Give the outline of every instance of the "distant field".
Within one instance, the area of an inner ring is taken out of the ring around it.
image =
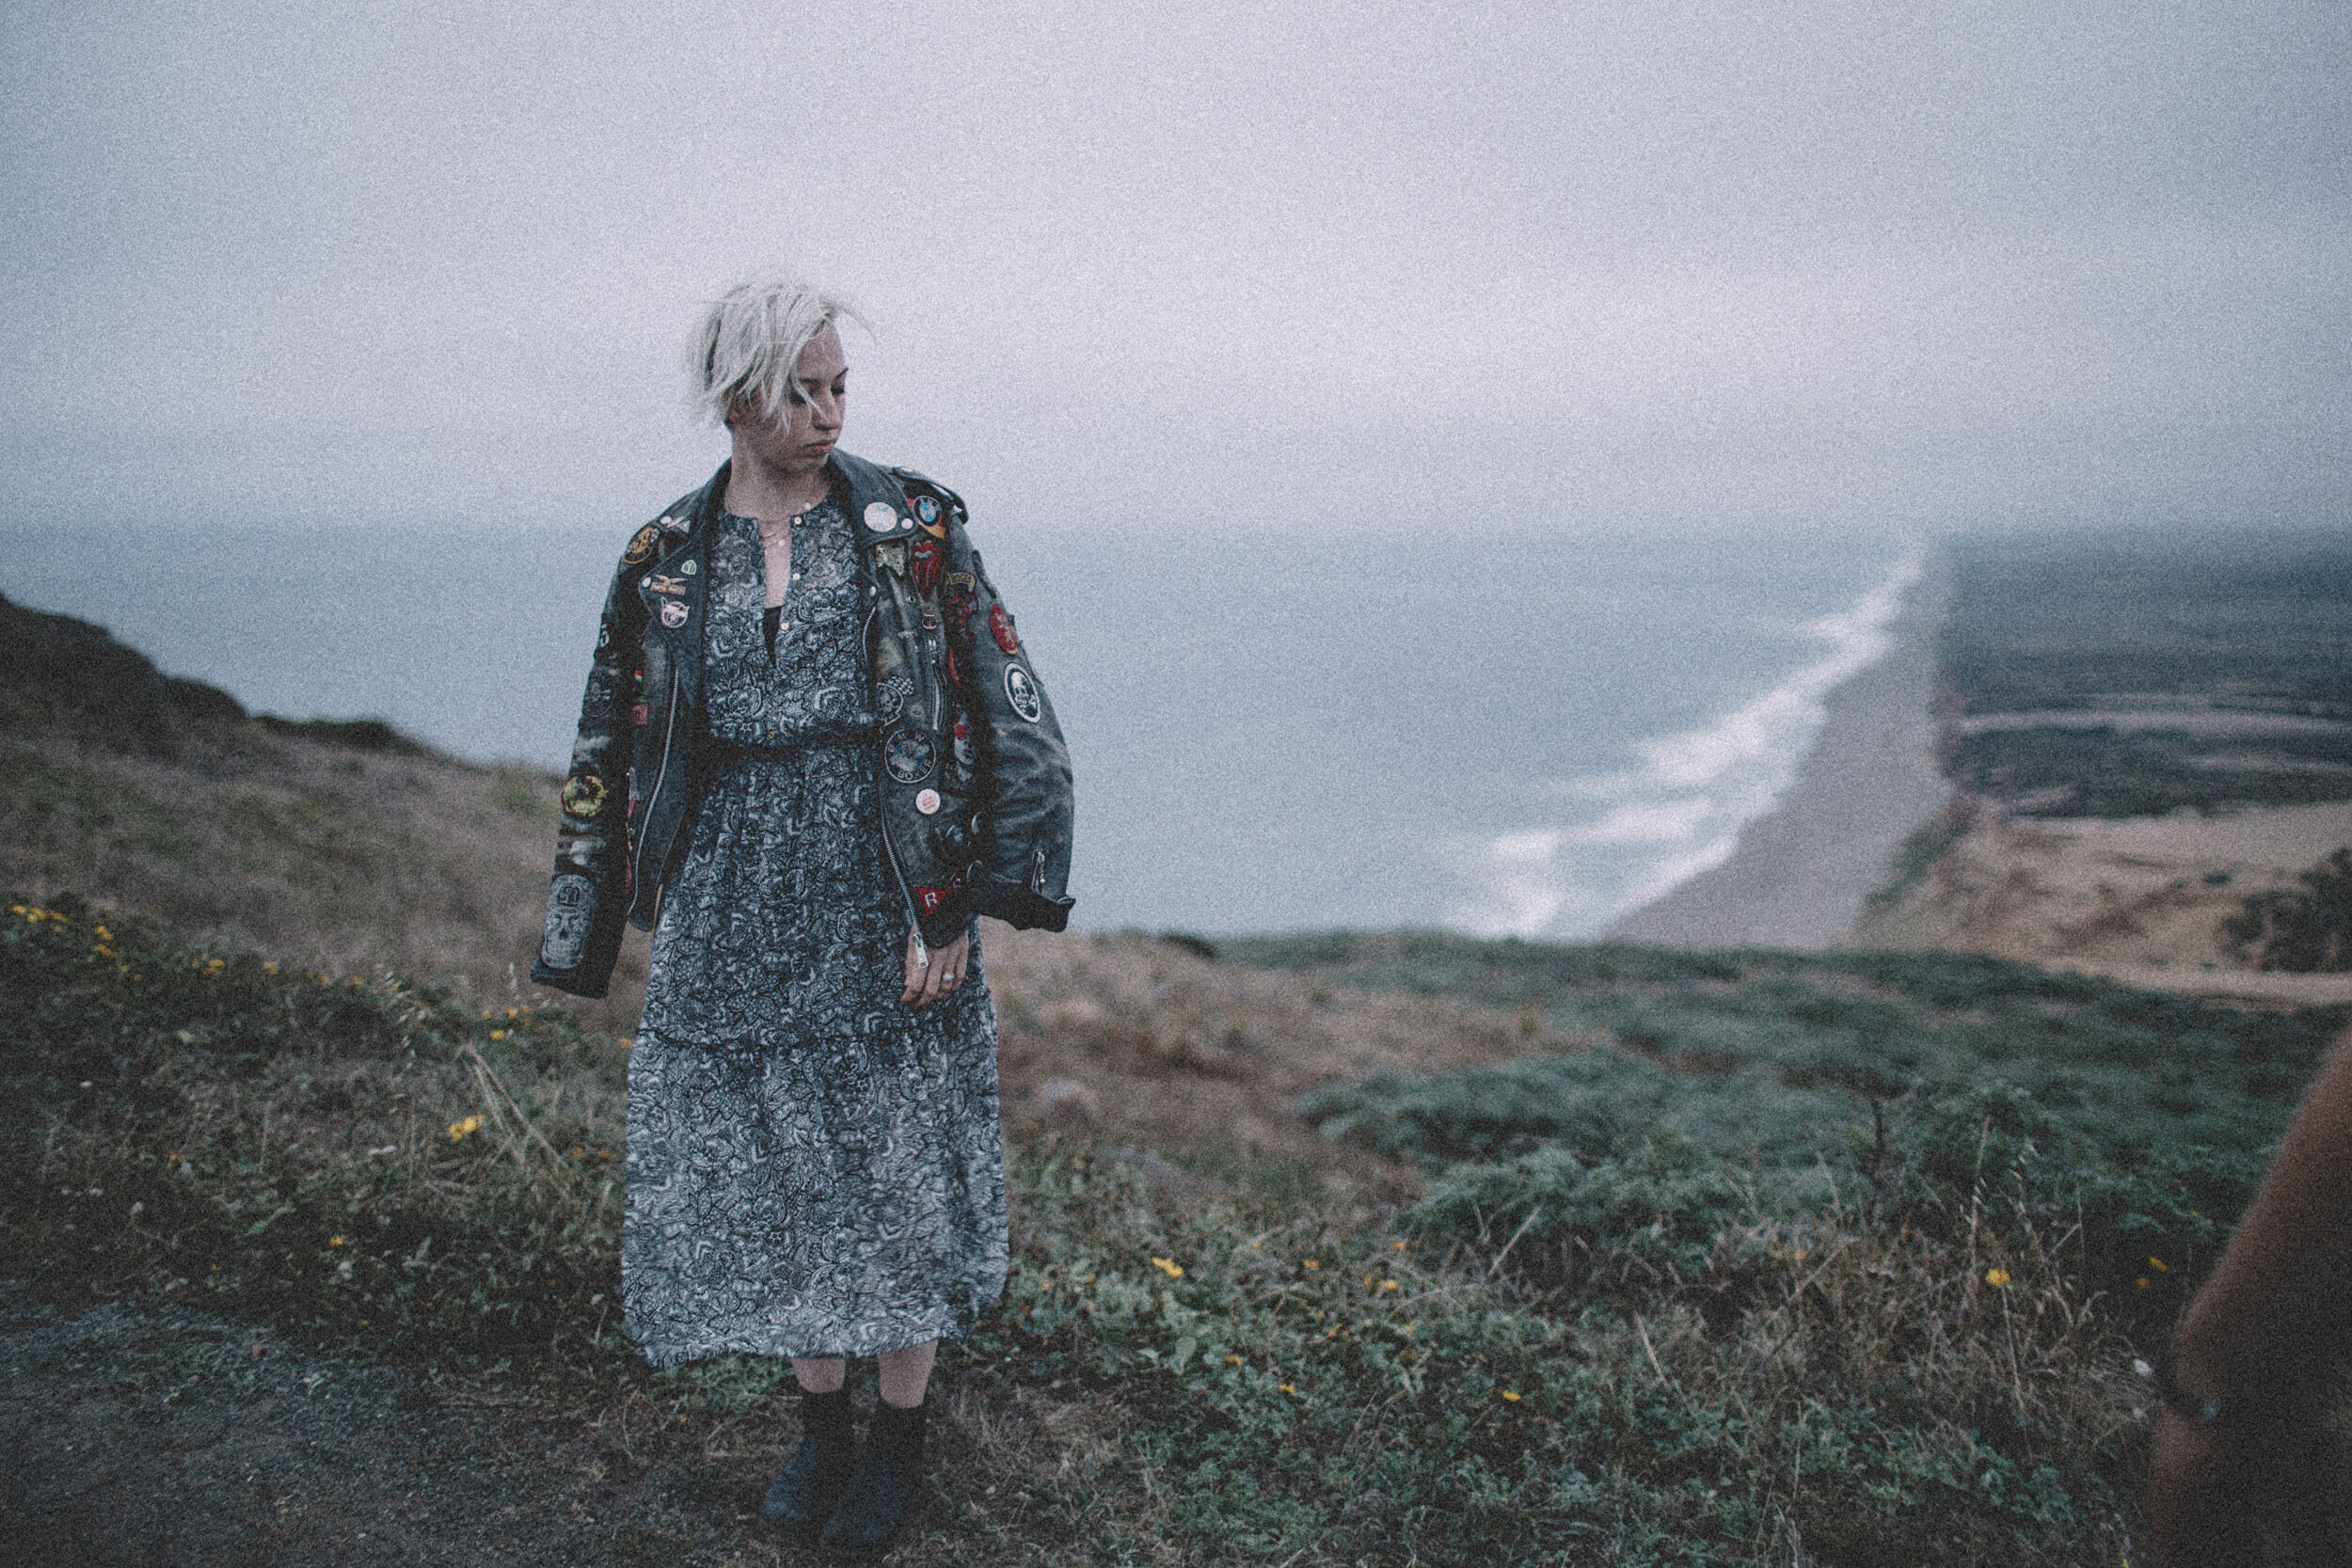
[[[2352,800],[2352,546],[2341,531],[2161,536],[2074,535],[1964,540],[1952,549],[1954,597],[1940,653],[1962,724],[1947,766],[1956,784],[2019,816],[2122,817],[2193,810]],[[2016,724],[1983,724],[1997,715],[2021,716]]]

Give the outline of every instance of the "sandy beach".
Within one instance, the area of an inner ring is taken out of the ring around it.
[[[1884,655],[1828,693],[1822,727],[1780,803],[1743,829],[1731,858],[1614,923],[1607,937],[1694,947],[1758,945],[1817,950],[1841,942],[1858,919],[1870,894],[1885,883],[1893,853],[1906,836],[1940,813],[1952,794],[1933,761],[1936,726],[1931,705],[1937,672],[1935,632],[1949,601],[1948,576],[1933,564],[1911,591],[1890,627],[1895,643]]]

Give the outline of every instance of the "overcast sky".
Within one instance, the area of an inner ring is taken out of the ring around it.
[[[852,341],[851,450],[920,467],[966,491],[982,515],[1047,522],[1643,521],[2321,520],[2345,512],[2352,355],[2352,6],[2132,3],[1436,5],[1195,0],[1170,7],[946,3],[782,6],[12,0],[0,87],[0,457],[10,472],[0,517],[568,519],[624,527],[701,479],[721,445],[687,419],[679,349],[700,301],[744,269],[798,262],[860,299],[880,331]]]

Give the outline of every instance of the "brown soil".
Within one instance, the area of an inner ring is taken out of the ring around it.
[[[756,1513],[760,1495],[799,1433],[787,1407],[772,1400],[739,1418],[691,1423],[642,1396],[592,1412],[550,1415],[477,1389],[421,1384],[394,1370],[308,1356],[265,1328],[189,1312],[134,1313],[106,1306],[70,1320],[0,1293],[0,1568],[352,1568],[514,1561],[634,1568],[819,1561],[814,1547],[782,1535]],[[1113,1437],[1104,1413],[1030,1391],[995,1409],[959,1392],[950,1366],[934,1386],[932,1496],[888,1561],[906,1564],[1083,1560],[1023,1544],[1023,1475],[1083,1461]]]

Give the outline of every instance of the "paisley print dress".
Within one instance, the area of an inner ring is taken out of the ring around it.
[[[993,1021],[976,938],[963,987],[919,1013],[899,1003],[910,914],[883,862],[873,773],[876,718],[867,693],[856,549],[849,518],[830,501],[799,519],[772,660],[763,632],[763,562],[755,521],[721,513],[710,554],[697,813],[656,925],[644,1017],[630,1057],[623,1275],[628,1330],[657,1368],[730,1352],[799,1356],[865,1355],[963,1333],[1004,1287],[1008,1259]]]

